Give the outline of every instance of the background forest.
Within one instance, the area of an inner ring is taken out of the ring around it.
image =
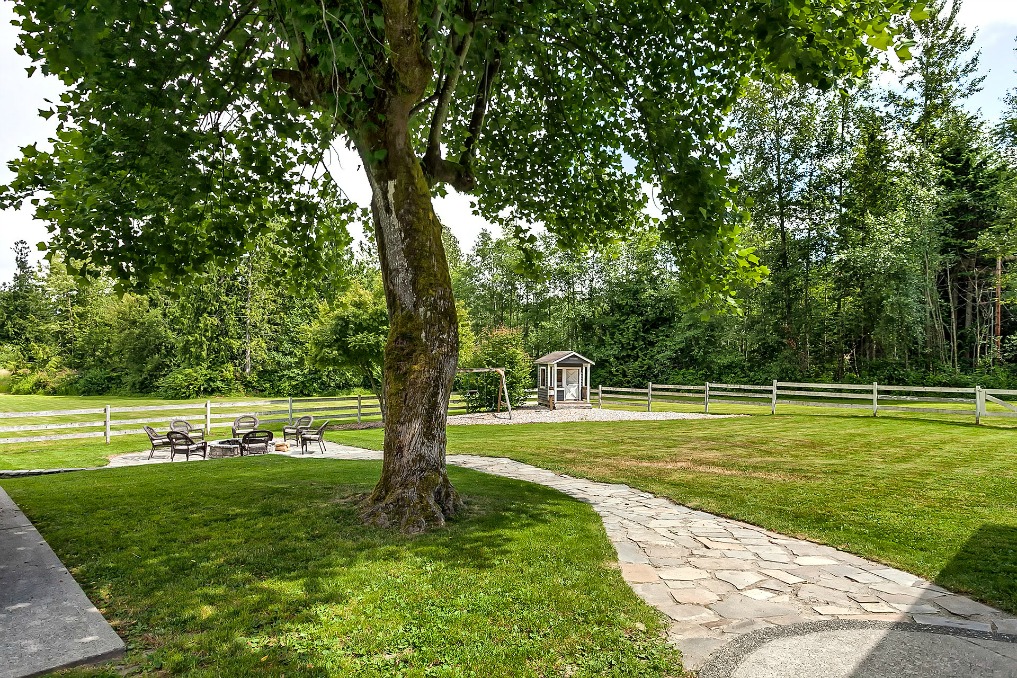
[[[537,264],[528,273],[516,241],[483,232],[467,253],[445,233],[460,315],[463,366],[509,366],[515,392],[531,385],[530,357],[568,347],[596,361],[592,383],[618,386],[715,381],[817,380],[1017,387],[1017,89],[1009,95],[1003,120],[991,124],[963,106],[982,85],[972,36],[956,23],[957,5],[910,29],[914,56],[894,72],[873,72],[867,81],[824,92],[781,82],[754,83],[732,113],[735,178],[748,221],[740,237],[770,272],[762,282],[737,283],[731,294],[707,296],[689,284],[674,255],[650,225],[628,241],[594,251],[566,251],[547,235],[529,246]],[[124,293],[102,274],[85,281],[68,275],[59,252],[43,267],[31,267],[27,244],[18,243],[16,276],[0,288],[0,390],[18,393],[155,393],[174,398],[251,392],[293,396],[378,388],[387,317],[370,241],[357,250],[347,242],[335,243],[329,273],[311,280],[267,262],[287,258],[270,234],[241,260],[209,270],[200,281],[184,286],[172,282]]]

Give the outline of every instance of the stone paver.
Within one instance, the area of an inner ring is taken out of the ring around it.
[[[449,464],[549,486],[590,504],[601,516],[606,531],[618,553],[622,574],[644,600],[662,610],[674,621],[668,637],[683,651],[686,668],[695,669],[731,640],[762,629],[827,620],[859,620],[914,623],[943,628],[985,632],[990,637],[1017,633],[1017,618],[948,591],[908,573],[828,547],[698,511],[625,485],[600,483],[559,474],[505,458],[448,455]],[[329,443],[326,455],[316,454],[313,458],[378,460],[382,453]],[[110,466],[166,462],[158,457],[149,463],[146,452],[113,457]]]

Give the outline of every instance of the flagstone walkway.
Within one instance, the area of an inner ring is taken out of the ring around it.
[[[830,620],[907,623],[912,632],[921,624],[933,630],[977,637],[992,660],[1014,668],[1012,672],[984,674],[1017,676],[1017,653],[1012,652],[1017,638],[1017,618],[949,591],[908,573],[828,547],[692,509],[625,485],[600,483],[559,474],[505,458],[449,454],[449,464],[548,486],[590,504],[599,514],[618,555],[622,575],[639,596],[672,619],[668,638],[682,650],[686,668],[696,669],[731,640],[762,630]],[[328,443],[326,455],[290,453],[292,457],[379,460],[380,452]],[[113,457],[111,467],[147,463],[147,452]]]

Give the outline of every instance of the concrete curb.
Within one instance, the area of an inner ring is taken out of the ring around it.
[[[73,467],[68,468],[17,470],[0,470],[0,479],[12,479],[44,475],[48,475],[71,472],[80,471],[100,470],[107,467]]]
[[[86,595],[33,525],[4,491],[0,488],[0,678],[18,678],[47,674],[55,670],[111,660],[124,655],[125,644]]]

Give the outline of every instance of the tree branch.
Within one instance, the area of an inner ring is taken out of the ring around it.
[[[461,193],[470,193],[476,189],[476,178],[471,169],[440,157],[432,160],[432,164],[426,169],[431,185],[442,184],[448,184]]]
[[[287,94],[303,108],[308,108],[316,102],[320,102],[325,95],[345,91],[348,83],[338,71],[334,71],[330,77],[324,76],[318,68],[318,61],[316,57],[309,55],[302,38],[298,36],[302,55],[298,58],[297,69],[274,68],[271,72],[272,79],[276,82],[288,85]]]
[[[234,18],[232,22],[226,25],[214,41],[207,52],[205,59],[206,61],[211,58],[218,49],[247,16],[251,14],[258,5],[259,0],[253,0],[244,6],[238,14]]]
[[[411,117],[414,116],[437,100],[440,92],[437,91],[419,102],[412,107],[410,113]]]
[[[476,144],[481,133],[494,82],[501,68],[502,62],[502,50],[507,40],[507,31],[503,27],[498,34],[492,55],[486,65],[485,70],[477,85],[477,93],[474,100],[474,106],[464,142],[464,148],[460,158],[459,165],[472,174],[472,163],[475,157]]]
[[[218,35],[212,42],[205,54],[198,61],[206,64],[210,63],[212,58],[227,39],[254,10],[257,6],[260,0],[252,0],[243,6],[240,12],[235,16],[231,22],[224,26]],[[192,83],[197,71],[193,71],[188,79]]]
[[[472,41],[475,24],[471,22],[469,31],[461,37],[455,50],[455,55],[449,71],[445,76],[439,92],[429,131],[428,141],[424,157],[424,166],[426,171],[433,175],[432,167],[437,167],[441,160],[441,138],[450,103],[453,96],[467,55]]]
[[[317,73],[309,73],[304,70],[274,68],[271,73],[273,81],[288,85],[287,94],[303,108],[309,108],[314,102],[319,100],[324,92],[321,87],[323,78]]]
[[[425,28],[422,40],[425,52],[425,56],[430,60],[431,54],[431,43],[434,37],[440,32],[441,24],[443,20],[443,8],[441,0],[437,0],[431,18],[431,22]]]
[[[382,0],[386,39],[391,51],[388,62],[392,88],[386,106],[396,106],[386,114],[408,115],[410,109],[422,96],[433,74],[433,66],[424,53],[421,41],[418,19],[419,0]]]

